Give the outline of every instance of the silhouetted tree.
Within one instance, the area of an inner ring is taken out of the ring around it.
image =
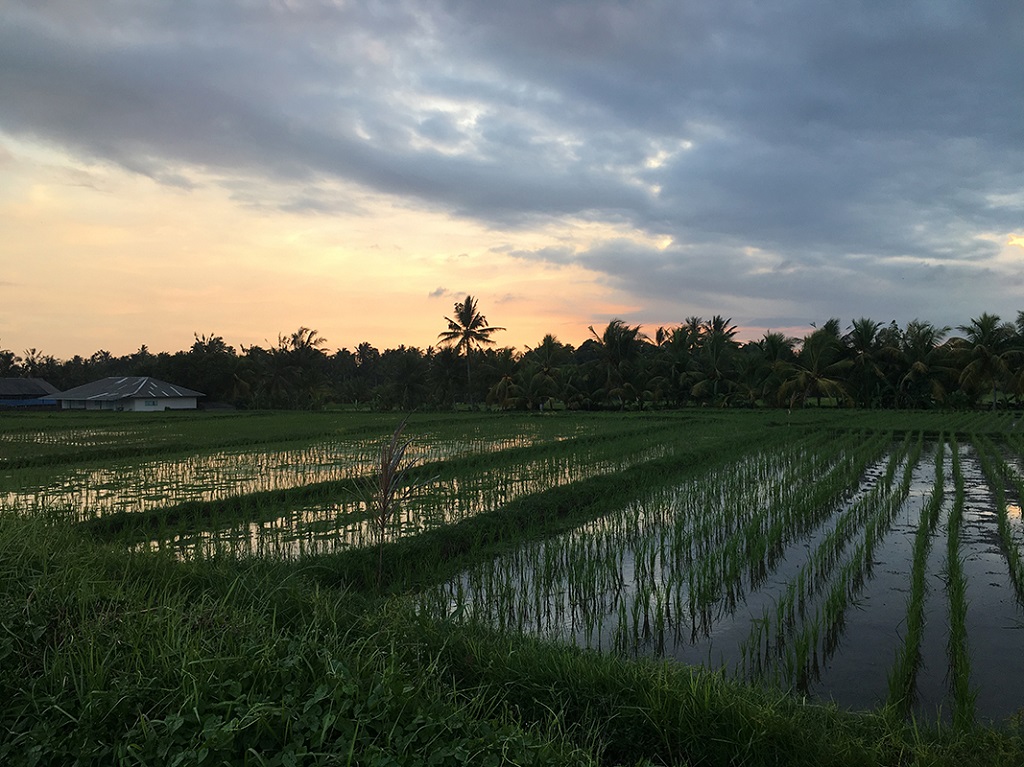
[[[720,397],[733,388],[733,362],[738,346],[734,339],[738,329],[731,324],[731,318],[726,318],[716,314],[711,320],[702,324],[698,331],[698,345],[697,366],[699,377],[692,390],[694,395],[699,398],[709,399],[712,403],[718,403]]]
[[[955,339],[953,344],[961,370],[959,381],[962,390],[969,392],[991,389],[991,408],[996,408],[998,390],[1001,384],[1008,383],[1011,377],[1010,361],[1020,355],[1020,351],[1012,346],[1015,330],[1014,326],[1001,321],[998,315],[983,313],[979,318],[973,318],[969,324],[958,326],[958,330],[965,334],[963,338]]]
[[[466,362],[467,390],[470,406],[473,402],[470,364],[473,351],[484,345],[492,345],[496,342],[491,338],[492,334],[505,328],[489,325],[485,316],[479,312],[476,301],[471,295],[467,295],[464,301],[456,303],[454,307],[454,318],[444,317],[448,324],[448,329],[439,334],[438,338],[444,344],[450,346],[464,354]]]
[[[804,406],[808,397],[815,396],[820,407],[822,396],[846,401],[848,395],[844,382],[844,374],[851,364],[849,360],[842,358],[843,347],[839,335],[839,319],[831,319],[820,328],[805,336],[796,360],[788,366],[784,382],[780,388],[780,394],[789,399],[790,407],[798,404]]]
[[[589,327],[598,355],[595,366],[599,374],[600,392],[604,401],[617,407],[623,409],[628,401],[636,401],[637,389],[632,378],[636,372],[642,346],[648,339],[641,331],[640,326],[629,326],[622,319],[612,319],[599,336],[593,327]]]

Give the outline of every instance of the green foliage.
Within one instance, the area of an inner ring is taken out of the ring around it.
[[[305,327],[278,336],[276,346],[232,348],[218,334],[197,335],[190,350],[154,355],[143,346],[134,354],[116,358],[106,351],[62,361],[31,348],[23,358],[0,348],[0,370],[6,376],[44,377],[61,390],[113,375],[150,375],[203,392],[209,401],[256,409],[322,410],[331,406],[383,410],[448,410],[485,401],[498,409],[643,410],[701,405],[719,407],[837,407],[853,403],[866,408],[947,410],[1020,407],[1024,393],[1024,327],[987,312],[952,330],[916,318],[902,327],[862,317],[853,320],[844,333],[841,319],[833,317],[798,340],[773,331],[741,344],[730,317],[688,317],[680,325],[658,328],[653,338],[618,318],[574,348],[547,335],[535,349],[492,348],[498,327],[489,325],[473,296],[467,295],[444,320],[448,327],[438,335],[442,349],[401,346],[380,351],[367,342],[329,354],[318,331]]]

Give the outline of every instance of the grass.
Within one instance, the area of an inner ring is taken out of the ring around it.
[[[6,703],[0,715],[0,764],[324,764],[427,763],[426,754],[442,763],[566,762],[586,764],[592,761],[580,749],[542,731],[522,729],[495,702],[481,698],[462,700],[431,667],[432,660],[395,647],[400,640],[386,605],[379,612],[342,592],[317,590],[293,570],[264,566],[241,570],[217,561],[187,568],[163,558],[134,556],[86,545],[65,526],[6,520],[0,535],[3,557],[3,641],[0,645],[0,691]]]

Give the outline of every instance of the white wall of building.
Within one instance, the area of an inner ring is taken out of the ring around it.
[[[142,398],[123,401],[123,410],[132,410],[138,412],[154,412],[168,410],[197,409],[197,398],[193,397],[191,398]]]
[[[129,399],[116,401],[104,400],[65,400],[61,402],[62,409],[109,410],[115,411],[119,410],[141,412],[158,412],[166,410],[180,410],[197,409],[197,397],[184,397],[182,398],[149,398]]]

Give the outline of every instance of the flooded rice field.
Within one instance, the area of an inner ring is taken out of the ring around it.
[[[664,446],[654,445],[636,453],[622,453],[611,459],[590,455],[563,455],[487,468],[467,475],[434,479],[424,491],[414,495],[403,505],[394,521],[385,532],[384,539],[390,541],[445,527],[477,515],[492,512],[520,497],[618,470],[665,454]],[[149,540],[140,547],[156,550],[169,550],[186,559],[223,554],[235,556],[275,556],[294,557],[333,553],[349,548],[376,544],[378,539],[364,499],[353,489],[339,501],[284,510],[281,514],[260,521],[228,524],[215,529],[192,530]]]
[[[523,632],[622,656],[665,658],[720,670],[724,675],[856,709],[888,708],[940,721],[1002,721],[1024,710],[1024,518],[1024,444],[1017,434],[1001,438],[917,432],[808,430],[740,448],[736,455],[691,472],[683,463],[657,487],[629,486],[628,503],[607,507],[560,535],[529,535],[411,597],[423,614],[454,621],[479,621],[500,631]],[[330,556],[451,528],[533,496],[603,477],[627,477],[629,471],[690,449],[684,428],[662,424],[576,442],[575,428],[418,438],[410,444],[409,462],[430,468],[431,478],[404,502],[382,533],[373,523],[363,488],[379,463],[380,438],[323,438],[301,446],[225,447],[185,454],[0,470],[0,515],[59,511],[84,526],[116,519],[105,540],[135,551],[163,550],[180,559]],[[140,444],[143,430],[85,429],[66,433],[82,448]],[[5,439],[45,447],[53,436],[26,430]],[[305,495],[293,491],[323,485],[329,492]]]
[[[333,482],[364,476],[378,459],[379,439],[322,443],[308,447],[270,451],[234,450],[169,459],[122,462],[117,465],[75,469],[62,473],[51,481],[0,490],[0,510],[65,509],[83,519],[125,512],[141,512],[187,502],[210,502],[245,494],[283,490],[325,482]],[[409,458],[425,463],[443,461],[466,455],[480,455],[534,444],[532,438],[520,436],[509,438],[413,443]]]
[[[1018,496],[992,490],[1021,475],[1017,460],[1005,461],[1002,472],[974,446],[918,439],[895,444],[866,441],[860,444],[804,443],[766,454],[755,454],[714,474],[693,479],[554,540],[525,545],[509,555],[466,572],[422,596],[423,609],[632,656],[664,657],[713,667],[730,676],[791,689],[812,698],[864,709],[889,705],[933,719],[974,718],[996,722],[1022,710],[1024,612],[1008,546],[1020,546],[1021,532]]]

